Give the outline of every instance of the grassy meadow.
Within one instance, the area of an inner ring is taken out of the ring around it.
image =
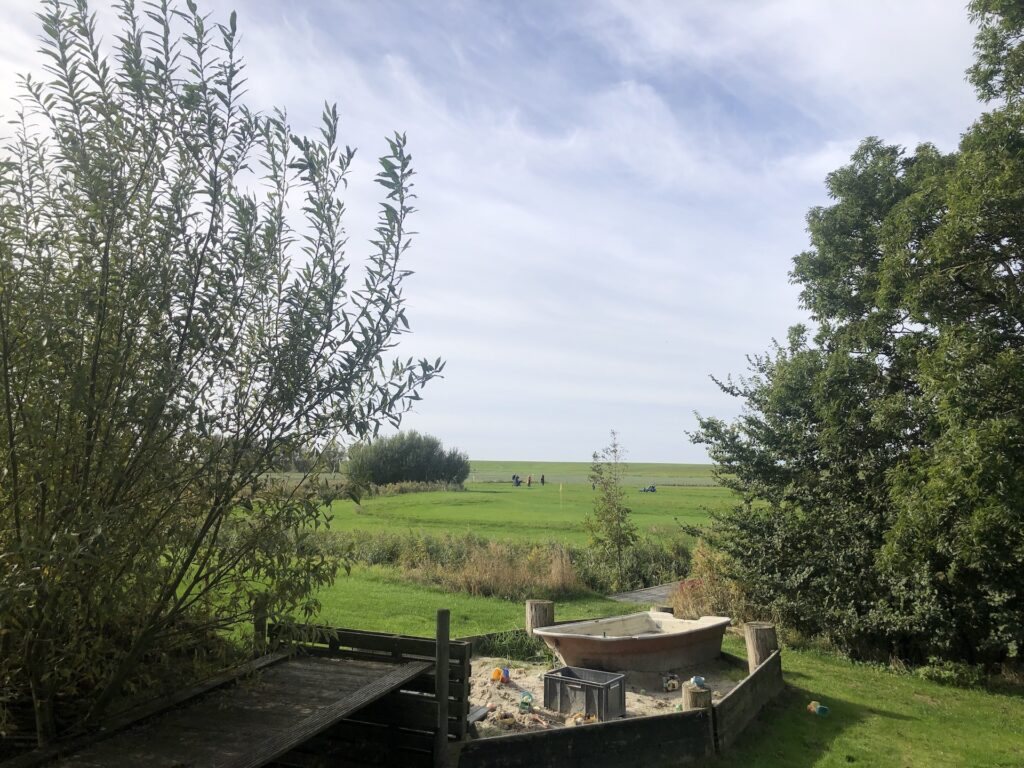
[[[519,539],[583,544],[588,539],[582,522],[592,508],[594,495],[588,479],[589,463],[473,462],[470,477],[463,492],[435,492],[366,498],[358,505],[346,499],[333,502],[333,530],[355,529],[388,531],[413,530],[436,534],[471,532],[495,540]],[[627,498],[636,524],[643,534],[678,530],[679,524],[703,525],[710,510],[722,509],[731,503],[732,493],[716,485],[707,465],[631,464],[626,477]],[[511,482],[513,472],[525,479],[518,489]],[[640,488],[656,484],[656,493],[641,493]],[[535,481],[527,488],[525,478],[532,474]],[[541,473],[547,478],[544,487],[538,483]]]
[[[521,602],[446,592],[440,589],[405,581],[398,569],[376,566],[354,568],[350,577],[340,573],[333,587],[320,594],[323,607],[319,620],[330,625],[358,629],[424,636],[434,636],[436,611],[442,608],[450,609],[451,632],[453,637],[463,637],[512,629],[521,628],[524,620],[524,607]],[[557,603],[557,619],[589,618],[629,612],[634,606],[595,596]]]

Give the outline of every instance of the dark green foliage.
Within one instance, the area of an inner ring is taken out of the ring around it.
[[[984,23],[978,37],[979,61],[970,73],[984,98],[1003,97],[1007,103],[983,117],[964,134],[958,151],[948,156],[925,144],[912,153],[868,138],[845,166],[827,177],[833,205],[809,212],[812,249],[795,258],[792,276],[819,329],[813,340],[799,327],[767,356],[751,358],[750,376],[720,385],[745,403],[744,414],[733,423],[703,417],[694,436],[720,465],[722,482],[742,493],[743,505],[716,519],[712,538],[730,555],[734,574],[754,604],[803,632],[823,634],[854,654],[886,658],[891,654],[921,662],[929,658],[990,662],[1020,655],[1024,646],[1024,390],[1024,113],[1017,99],[1024,71],[1019,60],[1024,18],[1019,3],[979,2],[971,6]]]
[[[413,431],[399,433],[393,436],[379,438],[367,444],[356,444],[350,449],[347,469],[349,476],[354,482],[364,485],[373,484],[379,486],[408,482],[438,482],[454,484],[462,484],[469,475],[470,465],[468,457],[465,453],[453,448],[446,451],[438,438]]]
[[[0,152],[0,707],[33,714],[39,742],[92,725],[113,705],[165,680],[178,685],[202,670],[191,663],[229,646],[257,602],[273,616],[317,611],[316,591],[335,576],[339,558],[323,553],[311,536],[328,522],[315,479],[296,491],[266,481],[279,457],[317,454],[335,439],[362,440],[386,423],[396,424],[441,362],[389,361],[390,351],[408,326],[401,288],[411,211],[411,159],[403,135],[390,140],[377,177],[384,198],[365,269],[350,273],[340,196],[354,151],[339,142],[337,108],[325,107],[319,134],[313,138],[293,135],[284,114],[253,114],[242,101],[243,75],[234,13],[225,25],[187,4],[117,2],[121,33],[102,42],[84,0],[50,0],[40,5],[45,81],[25,79],[21,109]],[[8,731],[23,737],[33,731],[33,716],[11,718]]]

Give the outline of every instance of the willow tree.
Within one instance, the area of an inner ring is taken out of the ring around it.
[[[235,17],[216,25],[190,1],[184,10],[159,1],[140,13],[131,0],[119,2],[120,33],[105,49],[85,0],[49,0],[40,14],[47,65],[44,79],[24,78],[14,126],[0,156],[0,641],[0,707],[30,702],[39,743],[88,725],[162,669],[176,669],[222,640],[259,600],[272,614],[316,612],[315,590],[333,580],[339,563],[319,550],[311,533],[329,521],[324,507],[307,492],[276,488],[264,480],[276,457],[321,446],[336,437],[365,438],[383,423],[395,423],[442,363],[386,359],[407,326],[402,292],[412,171],[404,135],[391,138],[376,177],[383,199],[375,240],[355,262],[347,257],[341,193],[355,153],[339,142],[337,109],[326,106],[318,136],[296,136],[282,111],[260,114],[245,107]],[[7,734],[20,723],[8,716]]]

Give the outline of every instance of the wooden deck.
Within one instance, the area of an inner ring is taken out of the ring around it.
[[[392,662],[320,657],[296,657],[277,662],[248,679],[210,693],[49,764],[63,768],[143,768],[254,768],[267,764],[369,704],[381,698],[433,668],[429,661]]]

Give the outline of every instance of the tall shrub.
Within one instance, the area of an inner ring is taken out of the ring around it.
[[[625,451],[619,443],[617,434],[613,429],[610,444],[593,455],[590,476],[591,481],[597,492],[592,513],[586,518],[585,525],[591,539],[591,543],[603,561],[607,563],[614,569],[615,577],[613,588],[623,589],[628,587],[626,560],[628,554],[638,538],[636,527],[631,518],[631,509],[626,505],[623,478],[626,468],[623,462]]]
[[[214,24],[189,0],[186,9],[119,1],[120,33],[102,45],[85,0],[48,0],[41,8],[43,50],[49,61],[44,80],[24,79],[22,108],[0,157],[0,685],[7,700],[31,702],[39,743],[96,721],[113,701],[164,672],[180,680],[213,635],[243,620],[256,602],[274,613],[316,611],[315,590],[333,580],[338,563],[311,543],[310,531],[327,523],[317,499],[265,484],[263,477],[278,457],[312,451],[337,435],[359,440],[399,417],[441,363],[383,360],[407,326],[402,293],[412,170],[404,136],[392,137],[376,178],[385,197],[364,274],[358,276],[345,253],[344,206],[339,196],[355,152],[340,143],[337,109],[326,107],[318,136],[294,135],[282,110],[259,115],[245,106],[235,15]]]

